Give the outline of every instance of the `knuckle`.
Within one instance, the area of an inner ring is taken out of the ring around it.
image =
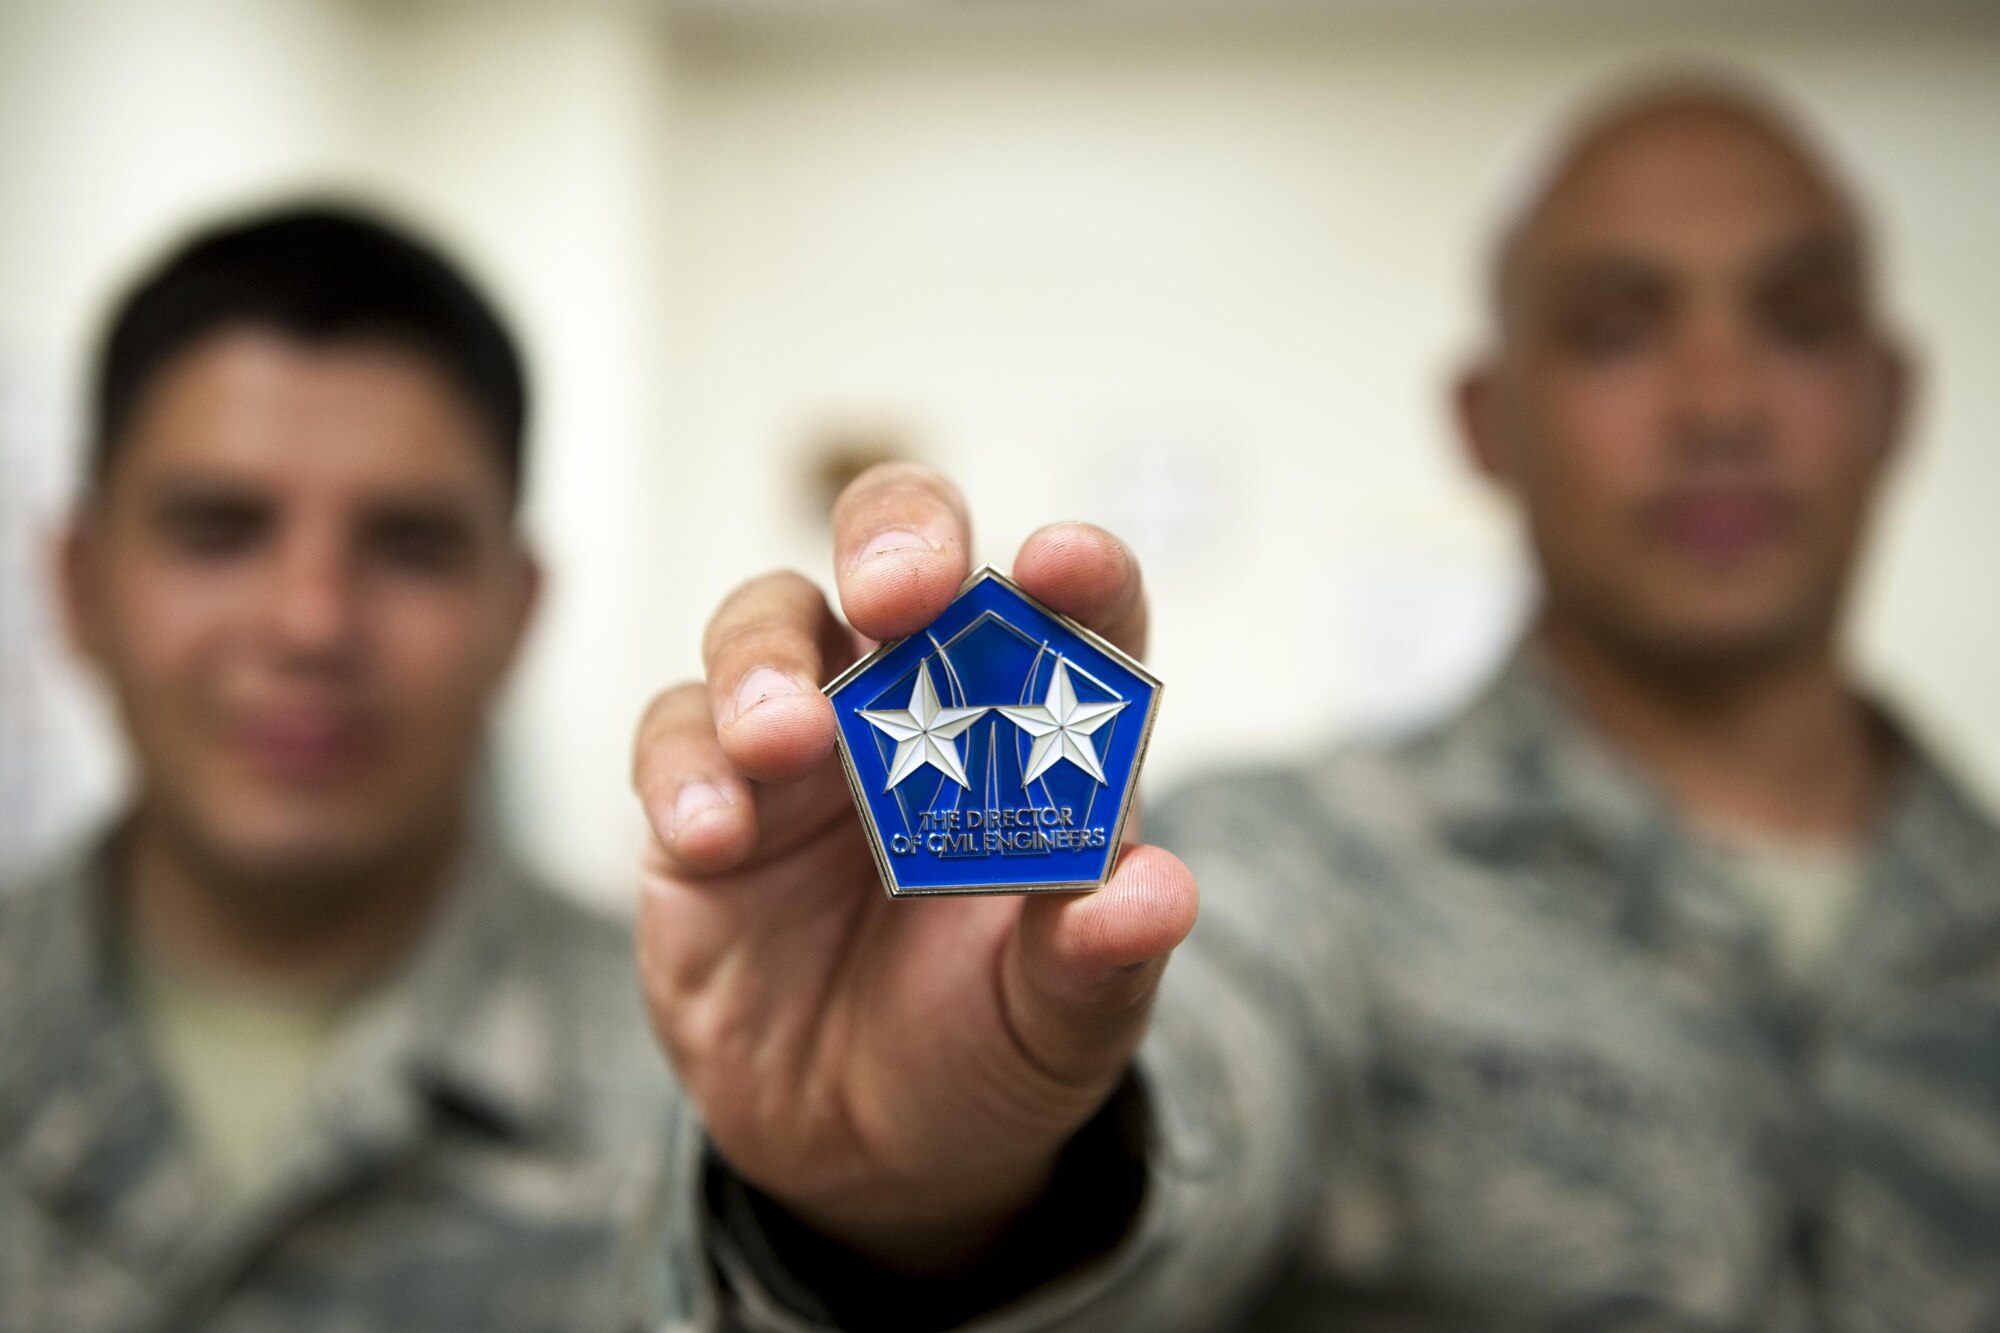
[[[688,759],[688,742],[693,735],[714,735],[714,723],[708,722],[708,692],[698,685],[682,685],[655,700],[632,748],[632,790],[641,800],[669,786]]]
[[[824,602],[824,598],[817,585],[800,571],[782,567],[763,576],[763,581],[774,598],[781,599],[786,605],[808,610]]]
[[[681,680],[658,691],[649,702],[644,713],[644,723],[651,725],[664,725],[669,723],[679,714],[685,713],[691,700],[698,698],[702,689],[701,683],[693,680]]]
[[[864,472],[845,487],[834,504],[836,525],[873,509],[924,499],[940,503],[960,514],[965,511],[958,488],[940,471],[928,465],[912,461],[895,461],[876,465]]]
[[[633,780],[636,787],[656,764],[661,746],[677,731],[689,725],[690,719],[707,714],[706,691],[700,682],[684,681],[660,691],[650,701],[643,712],[635,741],[633,763]]]
[[[732,672],[740,665],[756,663],[784,666],[796,666],[807,662],[811,655],[811,640],[801,627],[771,620],[742,621],[716,631],[706,654],[711,664],[711,677]]]
[[[812,642],[812,623],[826,605],[826,597],[811,579],[793,570],[778,570],[749,579],[730,594],[702,634],[702,656],[711,662],[750,646],[782,646]]]
[[[723,600],[704,631],[703,650],[707,656],[740,626],[761,624],[790,615],[803,619],[811,617],[815,606],[824,604],[824,597],[810,580],[793,569],[778,569],[755,576],[737,585]]]

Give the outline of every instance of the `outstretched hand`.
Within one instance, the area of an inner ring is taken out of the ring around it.
[[[847,489],[834,509],[835,562],[844,625],[812,583],[795,573],[768,574],[737,589],[714,615],[704,640],[706,681],[666,690],[648,709],[636,742],[635,783],[651,826],[640,925],[641,971],[654,1024],[718,1149],[736,1171],[817,1230],[887,1266],[936,1274],[974,1260],[1043,1189],[1059,1151],[1113,1090],[1135,1050],[1168,955],[1193,926],[1198,892],[1189,871],[1163,850],[1126,845],[1105,888],[1086,895],[897,900],[886,897],[835,751],[836,717],[819,687],[872,645],[923,629],[945,609],[968,574],[969,522],[957,490],[928,469],[898,465],[871,470]],[[1022,546],[1012,575],[1029,593],[1137,655],[1143,651],[1147,611],[1135,558],[1114,536],[1084,524],[1042,528]]]

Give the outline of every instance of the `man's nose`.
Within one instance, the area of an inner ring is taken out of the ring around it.
[[[1762,359],[1750,333],[1721,311],[1690,319],[1675,347],[1673,391],[1674,437],[1681,448],[1702,460],[1720,461],[1753,457],[1766,447],[1770,438]]]
[[[358,592],[352,564],[342,542],[332,535],[299,532],[281,547],[264,608],[264,618],[273,643],[288,660],[322,663],[348,656],[354,647],[359,628]]]

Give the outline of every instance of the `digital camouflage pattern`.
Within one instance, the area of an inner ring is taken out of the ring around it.
[[[1524,654],[1460,717],[1400,745],[1349,748],[1312,765],[1211,779],[1150,812],[1150,834],[1188,858],[1204,886],[1203,920],[1171,966],[1138,1071],[1151,1125],[1143,1212],[1112,1256],[977,1322],[980,1330],[1174,1333],[1184,1329],[1972,1331],[2000,1327],[2000,831],[1921,753],[1909,754],[1868,849],[1868,883],[1826,985],[1803,991],[1785,981],[1759,917],[1727,884],[1728,866],[1575,716],[1539,661]],[[351,1042],[294,1167],[262,1202],[213,1216],[116,995],[101,853],[0,906],[0,1330],[246,1330],[804,1329],[698,1202],[698,1136],[645,1032],[623,935],[489,867],[412,966],[396,1005]]]
[[[539,889],[490,854],[472,858],[418,954],[342,1036],[290,1161],[267,1191],[223,1207],[206,1188],[121,993],[106,842],[97,844],[0,904],[0,1331],[98,1333],[199,1329],[228,1333],[505,1333],[634,1327],[626,1284],[640,1209],[679,1198],[664,1170],[676,1140],[697,1146],[643,1018],[627,933]],[[657,1253],[644,1262],[666,1308],[691,1308],[701,1287],[688,1263],[661,1267]]]
[[[1149,812],[1149,835],[1188,859],[1203,886],[1202,922],[1170,966],[1140,1070],[1151,1103],[1150,1192],[1131,1236],[1109,1260],[979,1322],[983,1330],[1537,1330],[1963,1331],[2000,1329],[2000,832],[1927,759],[1909,756],[1867,851],[1867,883],[1826,987],[1807,994],[1784,983],[1758,916],[1726,884],[1727,861],[1680,825],[1662,802],[1566,705],[1543,663],[1524,653],[1462,715],[1400,745],[1348,748],[1314,765],[1212,779]]]
[[[1251,1328],[1966,1330],[2000,1328],[2000,832],[1931,762],[1913,752],[1902,767],[1867,851],[1866,886],[1825,987],[1806,993],[1785,984],[1759,917],[1729,888],[1727,859],[1692,833],[1569,707],[1542,660],[1524,652],[1469,709],[1443,727],[1393,748],[1353,749],[1311,768],[1211,781],[1155,812],[1153,835],[1188,858],[1205,890],[1195,949],[1171,968],[1152,1074],[1162,1114],[1161,1190],[1128,1279],[1102,1293],[1118,1327],[1175,1328],[1225,1314]]]

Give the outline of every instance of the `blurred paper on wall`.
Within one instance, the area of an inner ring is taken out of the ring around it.
[[[1240,514],[1242,452],[1233,450],[1221,432],[1193,421],[1167,421],[1122,428],[1093,453],[1088,471],[1087,511],[1133,546],[1153,587],[1166,589],[1213,569],[1224,553]]]

